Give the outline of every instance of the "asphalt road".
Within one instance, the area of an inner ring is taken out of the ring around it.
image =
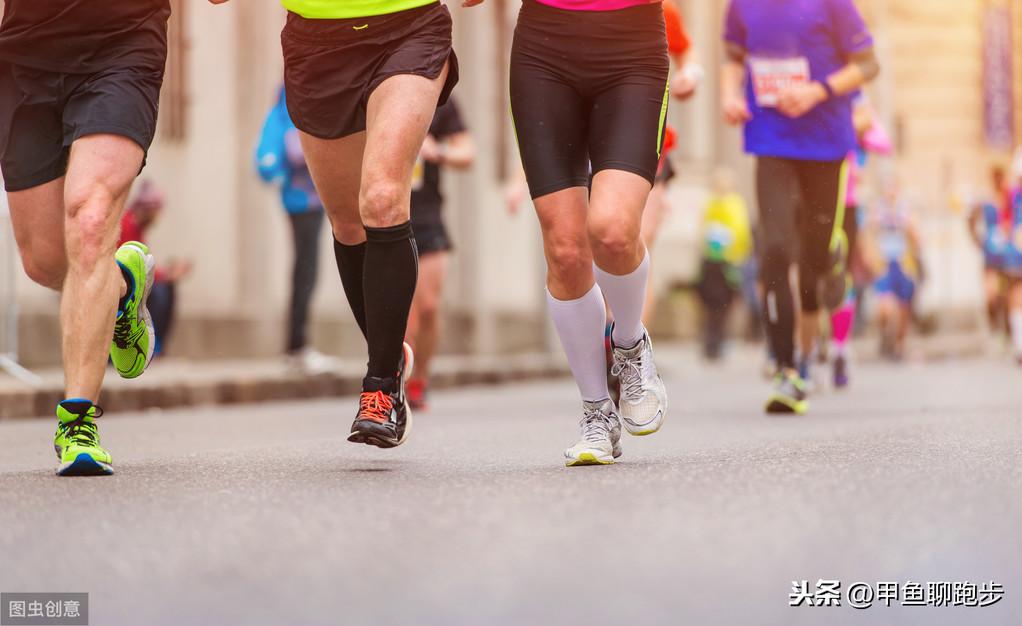
[[[113,451],[117,474],[109,478],[54,478],[50,420],[0,421],[0,591],[89,591],[93,625],[506,624],[828,624],[1022,624],[1022,372],[1007,363],[979,361],[861,368],[851,391],[819,393],[807,418],[767,418],[758,411],[766,388],[752,359],[713,368],[679,357],[662,364],[674,404],[664,430],[652,437],[625,439],[624,456],[615,467],[563,468],[562,449],[574,441],[576,394],[566,380],[435,394],[432,413],[419,415],[408,445],[385,452],[346,443],[352,399],[109,416],[101,420],[104,443]],[[857,582],[997,581],[1005,586],[1004,599],[992,607],[788,607],[793,580]]]

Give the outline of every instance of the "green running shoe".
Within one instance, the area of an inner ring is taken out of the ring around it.
[[[116,253],[116,259],[128,283],[128,293],[121,303],[121,308],[118,310],[110,352],[110,357],[119,374],[124,378],[135,378],[142,374],[151,362],[155,346],[155,332],[147,304],[155,273],[155,261],[146,244],[130,241],[120,246]]]
[[[68,399],[58,404],[56,411],[58,422],[54,444],[60,463],[56,473],[60,476],[82,476],[109,475],[113,473],[111,454],[101,447],[95,419],[102,415],[102,409],[93,405],[90,401],[83,399]]]
[[[803,415],[808,409],[808,394],[805,383],[795,370],[786,370],[778,373],[774,379],[774,388],[767,402],[765,409],[768,414],[792,414]]]

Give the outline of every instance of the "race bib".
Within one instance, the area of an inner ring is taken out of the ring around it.
[[[780,93],[791,87],[808,83],[810,79],[810,69],[808,59],[804,57],[786,58],[771,58],[751,57],[749,62],[755,96],[757,105],[761,107],[777,107]]]
[[[420,154],[417,158],[413,167],[411,185],[411,191],[418,191],[422,189],[424,184],[424,168],[425,164],[423,159]]]

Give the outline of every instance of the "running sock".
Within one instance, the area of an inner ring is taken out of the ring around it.
[[[556,299],[547,290],[547,297],[550,313],[583,401],[588,402],[604,401],[610,397],[607,378],[607,369],[603,335],[606,319],[604,296],[598,283],[580,299],[564,301]]]
[[[1011,310],[1009,315],[1011,334],[1013,344],[1016,356],[1022,356],[1022,310],[1016,309]]]
[[[351,246],[343,244],[335,239],[334,244],[335,257],[343,288],[351,310],[364,337],[368,337],[367,329],[363,280],[367,242]]]
[[[368,377],[393,378],[398,373],[403,352],[403,345],[410,309],[416,286],[418,273],[418,254],[410,221],[395,226],[380,228],[366,227],[367,239],[364,258],[363,287],[369,357]]]
[[[641,341],[645,333],[645,329],[642,323],[642,315],[645,302],[649,271],[649,256],[647,250],[637,268],[628,274],[620,276],[611,274],[594,265],[596,281],[603,293],[614,319],[613,340],[615,346],[626,348],[634,347]]]
[[[844,356],[846,352],[848,339],[851,334],[854,318],[854,299],[848,299],[843,305],[831,314],[832,344],[836,355]]]

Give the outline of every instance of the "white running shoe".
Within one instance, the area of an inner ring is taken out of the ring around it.
[[[598,465],[613,464],[622,453],[620,444],[621,424],[614,404],[610,399],[600,402],[583,402],[583,416],[580,422],[581,438],[579,442],[565,451],[566,466]]]
[[[652,343],[648,333],[644,333],[642,340],[635,347],[628,349],[614,347],[611,373],[619,379],[621,388],[619,404],[621,418],[625,428],[630,434],[638,436],[656,433],[661,427],[666,415],[668,403],[665,385],[658,373],[653,358]]]
[[[305,347],[297,352],[287,355],[288,364],[291,369],[300,374],[314,376],[332,373],[337,373],[341,368],[342,364],[340,360],[334,357],[326,355],[310,347]]]

